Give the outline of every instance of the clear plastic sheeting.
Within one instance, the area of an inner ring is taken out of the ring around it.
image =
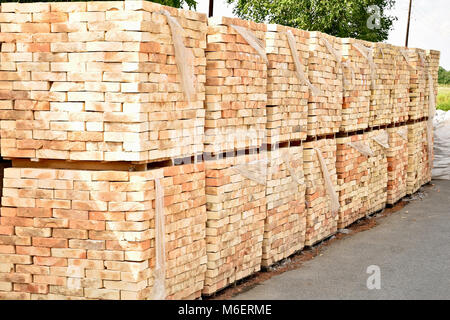
[[[192,51],[185,47],[183,40],[184,29],[181,26],[176,19],[171,16],[169,12],[165,10],[161,10],[160,13],[166,16],[171,31],[175,52],[175,59],[178,71],[179,71],[181,79],[181,87],[185,94],[187,100],[190,104],[194,96],[195,92],[194,57]]]
[[[450,180],[450,111],[445,112],[441,110],[437,110],[436,115],[433,120],[434,132],[434,166],[432,170],[432,179]]]
[[[267,168],[268,160],[264,159],[265,160],[258,160],[250,162],[246,164],[240,164],[232,167],[233,171],[234,170],[243,176],[257,183],[262,185],[266,185],[267,172]]]
[[[372,137],[372,139],[384,148],[389,148],[389,136],[388,134],[384,129],[380,134],[374,137]]]
[[[246,28],[234,25],[230,26],[235,29],[246,41],[250,46],[256,50],[256,51],[261,57],[265,62],[267,64],[269,63],[268,60],[265,50],[264,46],[260,39],[257,38],[252,32],[247,29]]]
[[[298,56],[298,52],[295,39],[294,36],[290,30],[289,29],[286,33],[288,41],[296,69],[296,74],[300,81],[301,81],[308,86],[314,96],[318,96],[320,94],[320,90],[316,87],[312,85],[308,78],[306,77],[301,64]]]
[[[166,296],[165,277],[166,272],[165,257],[165,232],[164,201],[164,191],[159,179],[155,179],[155,190],[156,194],[155,201],[155,258],[154,281],[152,291],[152,296],[154,300],[165,300]]]
[[[351,65],[349,60],[345,60],[347,61],[343,61],[341,64],[343,68],[348,68],[346,69],[350,70],[351,76],[351,83],[354,84],[355,82],[355,72]],[[346,88],[345,88],[348,84],[347,80],[345,76],[345,74],[343,74],[343,78],[344,90],[346,90]]]
[[[328,40],[324,38],[320,38],[320,39],[324,44],[328,51],[333,55],[336,60],[338,64],[342,69],[342,72],[344,72],[344,68],[346,68],[350,70],[352,77],[352,83],[354,83],[355,79],[355,75],[354,71],[349,62],[350,61],[343,61],[342,54],[335,50]],[[344,86],[348,85],[347,79],[346,79],[345,75],[343,75],[343,80]],[[344,88],[345,91],[345,87]]]
[[[408,139],[408,131],[406,126],[404,127],[403,127],[398,130],[398,134],[402,139],[407,141]]]
[[[339,201],[339,198],[334,186],[331,180],[331,177],[325,162],[323,158],[322,153],[318,148],[314,148],[317,154],[320,164],[322,173],[325,181],[325,185],[327,193],[330,199],[330,205],[331,211],[334,217],[338,212],[340,207]]]
[[[420,51],[418,54],[421,62],[421,68],[423,68],[422,72],[421,73],[422,78],[424,78],[428,75],[425,73],[425,69],[427,69],[427,65],[426,60],[425,53]]]
[[[408,66],[415,70],[415,67],[411,65],[411,64],[408,51],[407,49],[400,49],[400,51],[406,62],[407,62]]]
[[[368,145],[363,142],[360,141],[356,142],[350,142],[346,144],[355,149],[362,154],[367,157],[373,156],[374,155],[369,145]]]
[[[363,57],[367,59],[371,72],[371,84],[372,90],[375,86],[375,74],[376,66],[374,62],[374,50],[373,48],[369,48],[359,43],[353,43],[353,45],[363,56]]]
[[[335,58],[338,64],[341,64],[342,60],[342,56],[341,53],[334,49],[333,47],[328,40],[324,38],[320,38],[320,39],[324,44],[327,49]]]

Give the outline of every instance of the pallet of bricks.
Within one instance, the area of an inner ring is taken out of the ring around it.
[[[308,75],[310,83],[316,88],[309,96],[308,109],[308,126],[307,135],[312,137],[317,136],[321,136],[338,132],[340,128],[342,120],[343,82],[341,63],[341,56],[342,46],[341,39],[319,32],[310,32],[309,41]]]
[[[306,225],[305,246],[311,246],[335,234],[337,230],[337,225],[339,218],[339,204],[336,168],[336,140],[333,138],[324,138],[307,141],[303,144],[303,160],[306,188],[306,194],[305,198],[307,210],[306,219]]]
[[[267,137],[266,144],[274,145],[284,142],[298,140],[304,140],[307,134],[308,114],[308,101],[311,84],[308,79],[308,65],[309,49],[308,45],[309,33],[305,31],[278,25],[268,25],[266,36],[266,50],[268,61],[267,96],[267,105],[266,109],[267,117],[266,133]]]
[[[391,111],[392,113],[392,123],[398,124],[399,123],[403,123],[408,120],[410,100],[409,96],[410,84],[410,71],[409,58],[407,50],[401,47],[395,46],[392,45],[394,64],[395,71],[394,88],[392,94],[392,103],[393,103]]]
[[[407,125],[389,127],[387,130],[389,137],[389,146],[386,150],[386,154],[388,166],[387,168],[388,172],[387,191],[387,204],[392,205],[396,203],[407,194],[408,161],[408,129]]]
[[[206,113],[205,132],[205,153],[218,154],[226,151],[257,147],[263,144],[267,119],[266,114],[267,92],[267,57],[265,51],[265,39],[266,25],[242,20],[223,17],[209,18],[206,55],[207,63],[206,101],[205,106]]]
[[[336,168],[339,191],[339,201],[340,205],[339,212],[338,228],[344,228],[366,215],[370,207],[369,197],[370,169],[371,171],[369,158],[375,155],[370,147],[369,136],[367,133],[358,133],[356,134],[346,134],[337,138]]]
[[[369,205],[367,214],[369,215],[385,208],[387,199],[388,169],[387,158],[386,153],[390,146],[389,143],[389,136],[386,129],[372,129],[367,133],[369,140],[369,146],[373,155],[368,160],[369,175],[368,194]]]
[[[434,147],[433,149],[434,142],[433,123],[433,119],[435,114],[436,104],[436,99],[438,92],[438,82],[437,80],[438,76],[440,53],[439,51],[431,50],[426,51],[427,72],[428,86],[426,89],[429,95],[428,116],[426,127],[426,148],[427,158],[426,167],[424,171],[424,175],[422,180],[422,184],[425,184],[431,181],[432,165],[434,158]]]
[[[191,157],[203,152],[203,137],[205,82],[206,17],[202,14],[170,8],[144,1],[118,1],[112,2],[33,3],[28,4],[2,3],[0,16],[2,45],[0,79],[0,95],[1,157],[12,159],[12,168],[5,169],[0,225],[0,299],[178,299],[199,297],[203,288],[206,269],[206,204],[204,163],[175,165],[166,162],[150,165],[146,163],[172,158]],[[185,63],[176,65],[181,55]]]
[[[428,100],[427,79],[426,56],[425,50],[411,48],[407,50],[408,56],[408,64],[410,67],[410,91],[409,120],[419,120],[428,116]]]
[[[394,99],[395,67],[395,52],[392,45],[384,43],[373,43],[371,48],[369,50],[369,55],[372,55],[373,65],[371,68],[375,69],[373,79],[372,85],[370,112],[369,125],[371,127],[387,125],[391,123],[393,119]]]
[[[367,42],[362,41],[350,38],[341,39],[342,43],[342,58],[341,67],[343,74],[343,96],[341,132],[352,132],[369,128],[370,105],[372,78],[371,66],[367,57],[364,56],[365,52],[361,47],[362,44],[367,46]]]
[[[268,268],[275,263],[280,261],[303,249],[305,243],[306,227],[306,218],[305,195],[306,189],[303,168],[303,145],[284,148],[278,148],[272,151],[267,152],[268,163],[267,168],[266,193],[267,213],[264,228],[264,235],[262,251],[262,267]]]
[[[408,158],[407,181],[407,194],[409,195],[414,193],[420,188],[421,184],[421,179],[420,169],[422,166],[421,164],[423,160],[423,148],[424,126],[418,121],[414,121],[414,122],[407,124],[408,130]]]

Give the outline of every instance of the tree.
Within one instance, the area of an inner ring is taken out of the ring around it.
[[[185,4],[190,8],[188,9],[196,9],[197,1],[195,0],[153,0],[152,2],[160,3],[161,4],[178,8],[182,8]],[[21,3],[36,2],[77,2],[81,0],[0,0],[0,4],[2,2],[17,2]],[[109,1],[107,0],[91,0],[94,1]]]
[[[234,12],[239,17],[259,22],[274,23],[312,31],[319,31],[343,38],[348,37],[377,42],[382,41],[387,39],[393,23],[397,18],[386,14],[386,11],[392,8],[395,4],[395,0],[227,0],[228,3],[235,5]]]
[[[438,76],[438,83],[441,84],[450,84],[450,71],[446,71],[443,67],[439,67]]]

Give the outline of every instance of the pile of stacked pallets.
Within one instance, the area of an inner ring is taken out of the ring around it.
[[[322,241],[360,219],[393,204],[431,180],[433,150],[432,121],[437,91],[439,52],[348,39],[276,25],[259,24],[234,18],[210,18],[195,12],[167,7],[145,1],[102,1],[96,2],[2,3],[0,9],[0,144],[0,169],[2,200],[0,212],[0,299],[194,299],[207,296]]]

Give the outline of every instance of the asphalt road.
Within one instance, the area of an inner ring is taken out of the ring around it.
[[[319,299],[450,299],[450,181],[434,180],[431,186],[424,186],[425,197],[421,200],[414,200],[402,209],[388,217],[379,219],[379,225],[367,231],[361,232],[332,243],[324,249],[323,254],[305,263],[298,269],[280,274],[233,298],[237,300],[242,299],[277,299],[296,300]],[[369,285],[372,289],[368,289],[368,278],[370,278]]]

